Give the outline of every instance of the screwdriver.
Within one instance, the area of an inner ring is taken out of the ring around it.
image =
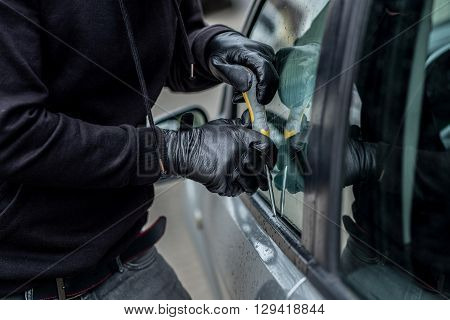
[[[284,137],[288,154],[293,153],[294,159],[289,159],[300,165],[301,172],[308,172],[307,163],[304,154],[307,144],[307,118],[305,114],[306,109],[311,106],[312,97],[314,92],[315,78],[320,47],[319,43],[310,43],[303,45],[280,49],[276,56],[277,66],[280,76],[280,84],[278,93],[281,101],[290,111],[284,131]],[[289,189],[288,182],[288,163],[286,163],[282,169],[282,180],[280,206],[280,210],[281,216],[284,216],[286,190]]]
[[[256,95],[256,87],[257,81],[256,77],[252,72],[252,85],[248,92],[243,92],[243,97],[245,101],[247,108],[248,109],[253,130],[257,131],[263,135],[270,138],[270,131],[267,120],[265,106],[260,104],[257,100]],[[276,210],[274,192],[272,178],[272,176],[269,168],[266,164],[265,168],[267,179],[270,199],[272,210],[273,215],[276,216]]]

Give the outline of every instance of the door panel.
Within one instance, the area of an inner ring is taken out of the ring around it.
[[[321,295],[314,289],[306,278],[259,225],[249,210],[242,202],[241,198],[224,198],[210,193],[202,186],[193,182],[189,182],[189,192],[192,197],[188,197],[188,206],[202,213],[202,227],[201,232],[208,249],[208,255],[211,259],[214,273],[218,278],[218,282],[224,298],[239,299],[321,299]],[[199,198],[192,195],[201,195],[201,202]]]
[[[260,28],[281,36],[271,42],[277,50],[288,47],[302,47],[299,63],[303,62],[305,56],[312,56],[306,64],[316,64],[313,77],[309,82],[314,89],[302,97],[313,95],[313,102],[303,98],[301,103],[313,104],[312,110],[307,116],[312,128],[310,143],[315,145],[311,152],[315,164],[311,186],[306,186],[304,199],[303,192],[291,193],[295,201],[288,202],[286,209],[290,211],[286,219],[274,218],[280,222],[280,228],[271,226],[274,232],[268,232],[267,222],[255,216],[264,209],[243,203],[242,198],[225,198],[211,194],[202,186],[186,180],[184,190],[174,196],[183,200],[189,228],[210,277],[210,281],[220,298],[253,299],[257,298],[274,299],[315,299],[323,297],[316,288],[332,297],[353,297],[327,272],[332,261],[328,248],[333,233],[327,234],[330,229],[329,213],[338,212],[339,196],[333,196],[332,190],[339,191],[339,176],[330,176],[331,168],[341,165],[345,126],[339,125],[346,122],[346,106],[350,104],[353,80],[347,75],[333,79],[354,61],[355,50],[353,46],[357,40],[358,30],[364,17],[362,1],[334,0],[326,10],[327,1],[293,0],[257,1],[249,17],[255,17],[256,21],[248,21],[245,31],[251,34],[252,26],[258,27],[258,18],[262,18]],[[268,111],[280,120],[273,121],[273,126],[278,125],[282,141],[290,109],[277,96]],[[229,114],[232,101],[223,101],[222,114]],[[264,7],[278,13],[278,18],[263,15]],[[272,41],[268,36],[258,36],[254,37],[268,43]],[[348,40],[349,34],[356,34],[355,40]],[[268,204],[261,200],[262,205],[268,208]],[[312,261],[310,253],[317,258]],[[284,224],[287,220],[295,224]]]
[[[257,298],[283,299],[288,298],[322,298],[300,270],[299,264],[295,265],[292,261],[298,259],[298,252],[288,258],[285,249],[292,248],[284,235],[275,241],[267,228],[261,228],[261,219],[256,219],[247,206],[243,204],[240,198],[222,198],[208,193],[203,187],[193,184],[192,195],[201,213],[204,228],[201,232],[207,246],[213,272],[217,275],[220,288],[225,297],[250,299]],[[286,94],[299,99],[295,88],[301,88],[305,79],[298,79],[294,76],[302,73],[295,66],[302,64],[310,71],[309,86],[314,87],[315,71],[319,57],[321,39],[327,15],[327,0],[312,2],[304,0],[293,1],[263,1],[260,7],[254,7],[256,23],[247,22],[255,27],[249,30],[250,37],[272,45],[276,51],[280,51],[279,59],[284,61],[286,73],[294,79],[285,85],[292,90]],[[283,221],[294,222],[295,230],[287,235],[294,241],[299,239],[298,231],[302,224],[303,194],[299,190],[288,195],[286,203],[287,215]],[[273,129],[277,126],[283,137],[284,125],[290,121],[290,110],[277,95],[267,109],[273,117],[269,117]],[[301,99],[288,107],[303,107],[311,104],[312,89],[303,93]],[[230,105],[230,101],[225,101],[225,105]],[[256,212],[261,209],[252,207]],[[240,111],[244,110],[244,106],[240,106]],[[308,265],[305,258],[303,264]],[[271,136],[276,141],[277,137]]]

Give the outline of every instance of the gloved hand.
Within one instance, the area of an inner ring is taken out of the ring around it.
[[[223,196],[236,196],[243,192],[254,193],[259,188],[268,190],[267,180],[265,174],[265,165],[272,169],[277,156],[277,150],[271,140],[257,132],[249,129],[236,121],[220,119],[208,123],[202,127],[178,131],[162,130],[166,144],[166,155],[162,161],[168,174],[185,177],[205,185],[208,190]]]
[[[378,171],[376,160],[376,144],[365,142],[358,139],[355,134],[351,134],[352,138],[348,138],[345,146],[346,150],[344,159],[343,178],[344,186],[348,186],[368,179],[377,175]],[[292,194],[304,191],[304,176],[312,174],[307,158],[307,144],[304,133],[299,133],[289,139],[287,144],[281,147],[278,158],[277,165],[281,170],[287,166],[288,170],[287,172],[286,189]],[[283,171],[281,171],[275,178],[275,186],[280,190],[282,189]],[[356,126],[352,126],[352,131],[355,132],[359,130]]]
[[[275,54],[272,48],[265,44],[251,40],[236,32],[229,31],[215,36],[208,44],[206,48],[206,56],[209,57],[209,67],[212,74],[219,80],[233,86],[237,92],[241,93],[249,90],[252,84],[252,78],[251,73],[255,74],[258,82],[256,91],[258,102],[264,105],[268,104],[274,96],[278,88],[279,76],[273,64],[275,60]]]
[[[376,155],[376,144],[365,142],[352,138],[348,138],[346,146],[346,152],[344,162],[344,169],[343,174],[344,186],[348,186],[365,180],[371,177],[376,176],[377,172]]]

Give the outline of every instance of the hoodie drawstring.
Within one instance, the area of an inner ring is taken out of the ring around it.
[[[181,34],[184,50],[188,60],[188,62],[190,65],[190,80],[194,80],[194,66],[195,62],[194,57],[192,53],[191,48],[185,26],[181,11],[178,3],[177,0],[173,0],[173,4],[175,9],[178,20],[178,27]]]
[[[144,102],[144,106],[147,114],[147,126],[155,126],[151,114],[151,102],[149,98],[147,87],[142,67],[138,49],[136,44],[135,39],[131,25],[129,15],[123,0],[118,0],[126,29],[130,47],[132,54]],[[195,79],[194,74],[194,67],[195,61],[191,49],[183,18],[178,4],[177,0],[172,0],[178,21],[177,25],[181,34],[184,50],[190,66],[190,80]]]
[[[123,0],[118,0],[119,2],[122,15],[126,29],[130,47],[132,53],[133,59],[135,66],[137,75],[139,80],[140,88],[142,93],[144,105],[146,113],[146,117],[147,127],[154,126],[153,118],[151,115],[151,103],[149,97],[146,83],[138,50],[133,33],[129,17],[128,12],[124,3]]]

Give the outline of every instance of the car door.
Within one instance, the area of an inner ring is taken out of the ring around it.
[[[269,0],[255,2],[250,11],[244,31],[250,38],[271,45],[277,53],[277,65],[281,78],[280,88],[274,100],[266,106],[272,138],[279,147],[281,157],[291,155],[291,146],[286,142],[288,133],[297,127],[297,134],[305,136],[301,143],[308,148],[308,159],[302,159],[307,169],[310,164],[312,172],[300,172],[295,169],[295,163],[286,162],[288,178],[283,178],[285,168],[278,164],[273,172],[276,203],[276,212],[272,212],[268,194],[261,191],[252,196],[244,195],[237,198],[222,198],[208,193],[204,187],[188,181],[189,205],[200,228],[193,231],[203,255],[220,298],[256,299],[314,299],[333,296],[354,297],[345,285],[334,286],[335,277],[327,273],[330,261],[325,243],[329,239],[321,233],[322,224],[328,222],[324,217],[329,206],[330,182],[327,177],[332,167],[341,165],[339,161],[322,161],[323,157],[334,159],[343,155],[342,150],[335,150],[336,141],[344,138],[346,120],[342,113],[352,96],[351,75],[332,79],[342,72],[355,57],[359,25],[363,25],[363,6],[347,1]],[[232,91],[229,87],[224,94],[221,116],[231,118],[238,116],[246,109],[244,105],[233,105],[231,101]],[[336,156],[329,157],[332,152],[336,152]],[[335,178],[330,183],[338,183]],[[282,197],[285,202],[282,210]]]
[[[249,37],[272,45],[277,53],[277,66],[281,79],[277,95],[267,108],[272,138],[280,149],[280,156],[273,172],[276,204],[276,213],[271,210],[270,197],[264,192],[232,198],[222,198],[208,193],[204,187],[187,180],[183,188],[183,203],[189,217],[189,227],[217,298],[255,299],[362,298],[393,298],[386,293],[396,292],[395,298],[430,297],[430,288],[433,297],[445,297],[448,284],[445,247],[436,245],[446,239],[442,232],[448,224],[448,197],[440,195],[448,183],[449,144],[448,97],[448,24],[449,0],[424,1],[386,0],[362,1],[340,0],[321,1],[297,0],[261,0],[253,3],[243,31]],[[365,135],[374,135],[372,126],[376,125],[375,135],[365,142],[393,145],[401,148],[397,153],[397,171],[389,174],[388,185],[381,175],[370,188],[361,193],[361,185],[343,188],[346,148],[346,142],[349,138],[349,124],[358,126]],[[354,231],[366,226],[357,218],[359,198],[372,205],[365,209],[375,223],[368,231],[375,242],[368,242]],[[229,87],[224,93],[220,117],[232,118],[239,116],[246,106],[232,104],[232,91]],[[424,219],[427,206],[438,209],[439,224],[433,219]],[[402,191],[395,197],[385,198],[392,185]],[[430,156],[440,174],[432,171],[426,159]],[[287,143],[293,132],[300,139],[298,144]],[[291,152],[297,145],[301,152],[298,160]],[[437,248],[439,253],[431,259],[425,254]],[[385,235],[402,235],[397,243]],[[424,243],[434,245],[432,250],[425,250]],[[350,223],[345,214],[357,220]],[[373,116],[368,110],[378,110]]]
[[[449,35],[450,1],[441,0],[413,1],[330,1],[317,69],[313,96],[307,145],[310,171],[302,174],[305,190],[294,194],[304,205],[296,211],[303,215],[301,226],[288,213],[284,217],[264,215],[264,210],[254,208],[255,217],[281,249],[305,274],[308,280],[323,296],[332,298],[409,299],[448,299],[450,295],[448,233],[450,218],[450,203],[447,195],[450,179],[449,127],[450,121],[449,93],[450,83]],[[348,165],[347,159],[348,139],[355,139],[367,147],[375,149],[375,169],[369,176],[361,175],[360,181],[344,188],[344,174]],[[258,199],[241,197],[249,208],[258,207]],[[282,95],[284,75],[280,69],[281,83],[278,94]],[[300,231],[297,238],[285,230],[285,226],[291,230]],[[290,194],[298,186],[294,184],[287,187]],[[305,60],[294,55],[300,64]],[[282,104],[286,105],[286,98],[280,97]],[[295,44],[304,45],[303,38]],[[293,243],[299,238],[298,249]]]
[[[347,126],[349,137],[376,151],[375,172],[345,189],[351,188],[351,200],[348,193],[335,189],[334,195],[342,199],[342,208],[335,207],[327,217],[335,224],[327,224],[325,232],[330,236],[330,242],[338,245],[328,245],[329,270],[355,291],[360,297],[370,299],[448,299],[450,295],[450,251],[447,247],[450,222],[450,201],[447,193],[450,182],[450,129],[450,48],[448,40],[450,36],[450,0],[430,0],[422,1],[399,0],[395,1],[373,1],[369,4],[365,30],[359,46],[360,52],[354,72],[354,84],[361,99],[357,131],[351,118]]]

